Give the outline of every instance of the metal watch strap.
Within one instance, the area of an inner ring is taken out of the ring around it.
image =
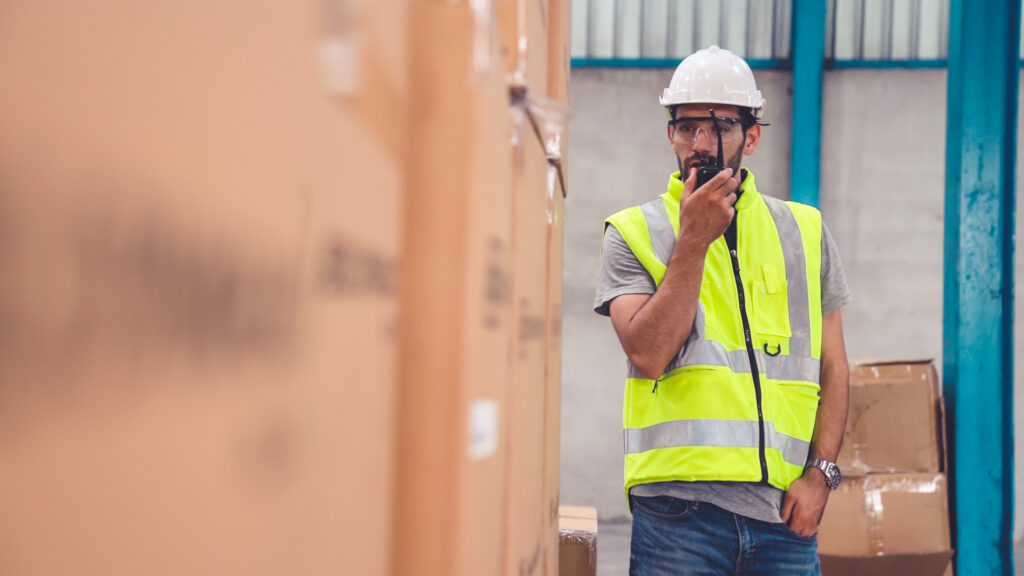
[[[805,469],[813,467],[821,471],[825,478],[827,486],[832,490],[836,490],[841,482],[841,474],[837,465],[833,462],[818,458],[813,458],[805,467]]]

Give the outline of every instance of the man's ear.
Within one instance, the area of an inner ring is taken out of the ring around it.
[[[751,155],[755,152],[760,140],[761,134],[761,125],[755,124],[746,131],[743,151],[744,155]]]

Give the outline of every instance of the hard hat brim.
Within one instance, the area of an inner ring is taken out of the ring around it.
[[[760,119],[763,115],[766,102],[763,98],[760,101],[759,105],[755,106],[747,103],[739,103],[734,101],[705,99],[697,100],[692,100],[668,99],[661,97],[658,102],[667,110],[673,107],[689,104],[726,105],[750,109],[755,119]]]

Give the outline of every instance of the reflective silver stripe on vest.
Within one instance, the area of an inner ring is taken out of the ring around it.
[[[787,290],[791,333],[789,344],[789,354],[793,356],[811,357],[812,349],[806,262],[803,241],[799,228],[791,209],[785,202],[765,196],[764,200],[775,223],[783,248],[788,286]]]
[[[759,448],[758,421],[732,420],[692,419],[665,422],[642,428],[628,428],[624,430],[625,450],[626,454],[636,454],[655,449],[664,448],[696,446],[721,447]],[[765,429],[766,448],[779,450],[786,462],[799,466],[805,465],[810,443],[776,431],[772,422],[765,422]]]
[[[714,366],[727,367],[733,372],[739,374],[751,374],[747,349],[727,351],[721,343],[699,337],[692,332],[681,354],[663,371],[667,374],[674,370],[687,366]],[[759,368],[759,374],[765,378],[774,380],[818,382],[820,374],[820,361],[814,358],[797,356],[769,356],[761,350],[754,350],[755,358]],[[629,371],[629,378],[646,378],[630,364]]]
[[[791,333],[789,344],[789,355],[769,356],[761,350],[755,348],[754,353],[760,374],[769,379],[797,381],[818,382],[820,375],[820,361],[812,357],[806,264],[802,236],[791,210],[786,203],[767,196],[762,196],[775,223],[783,248],[787,282],[787,295]],[[698,300],[693,329],[680,352],[666,368],[665,373],[687,366],[726,366],[736,374],[751,374],[747,350],[726,351],[722,343],[705,339],[706,318],[703,304]],[[655,255],[666,266],[674,248],[675,234],[662,198],[643,204],[641,209],[647,224],[650,239]],[[629,378],[645,378],[630,362],[628,372]]]
[[[641,209],[646,221],[652,246],[656,257],[663,264],[667,266],[672,254],[676,237],[662,198],[658,196],[656,200],[644,204]]]

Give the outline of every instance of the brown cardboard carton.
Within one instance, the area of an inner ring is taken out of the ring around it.
[[[544,501],[548,509],[547,534],[555,534],[558,528],[558,518],[560,455],[561,355],[562,343],[562,278],[564,219],[564,199],[557,167],[549,163],[547,178],[547,266],[546,344],[545,409]],[[548,574],[556,574],[558,565],[557,555],[552,554],[549,558]]]
[[[559,568],[556,573],[560,576],[595,576],[597,569],[597,546],[598,526],[596,509],[591,507],[560,506],[559,511],[559,541],[560,561]]]
[[[526,50],[520,69],[523,73],[528,87],[536,94],[545,96],[549,93],[548,88],[549,44],[549,5],[551,0],[518,0],[525,24],[520,26],[520,50]],[[565,42],[560,49],[565,49]],[[565,38],[566,44],[569,38]]]
[[[570,39],[572,0],[549,0],[548,71],[548,84],[547,97],[567,110],[569,98],[569,84],[571,64]],[[567,130],[562,130],[558,142],[549,142],[549,157],[557,170],[563,197],[567,194],[568,154],[568,139]],[[564,115],[561,121],[567,129],[568,122]]]
[[[952,552],[909,554],[890,556],[863,557],[855,559],[839,558],[822,555],[821,560],[822,576],[888,576],[905,575],[924,576],[933,575],[952,576],[951,562]]]
[[[551,239],[548,163],[545,145],[525,112],[534,81],[543,91],[546,68],[529,64],[537,58],[546,63],[545,37],[533,41],[544,4],[505,1],[489,7],[438,2],[413,4],[412,20],[419,23],[411,46],[413,79],[422,101],[433,104],[414,113],[409,172],[414,175],[406,208],[402,365],[400,412],[399,478],[397,509],[402,511],[395,539],[403,550],[394,557],[397,574],[551,574],[557,567],[557,518],[559,390],[551,357],[556,337],[549,274],[560,245]],[[514,56],[519,98],[510,111],[505,69],[496,50],[481,55],[481,45],[508,46]],[[446,43],[436,43],[436,30],[446,30]]]
[[[396,277],[403,179],[401,141],[367,110],[400,94],[406,81],[404,2],[383,1],[351,12],[346,4],[303,1],[254,7],[246,2],[100,0],[84,5],[35,0],[6,2],[0,24],[0,75],[11,80],[0,93],[0,205],[4,273],[0,277],[0,381],[0,457],[6,466],[0,482],[0,574],[385,574],[389,555],[394,438]],[[394,108],[389,119],[404,126],[403,110]]]
[[[553,574],[558,568],[557,519],[559,472],[561,305],[561,255],[564,203],[564,179],[556,164],[565,128],[565,113],[561,106],[516,88],[513,109],[516,120],[513,160],[515,168],[514,225],[516,332],[513,351],[513,383],[510,390],[509,491],[509,564],[505,569],[534,574]],[[522,484],[522,479],[531,479],[538,473],[539,485]]]
[[[508,530],[506,574],[544,574],[550,562],[548,556],[557,554],[557,532],[550,528],[550,503],[545,501],[546,405],[549,401],[547,393],[548,331],[548,265],[547,176],[548,164],[544,148],[526,121],[521,119],[514,154],[515,175],[514,210],[514,305],[515,323],[512,354],[512,381],[509,394],[508,491]]]
[[[514,333],[512,278],[514,261],[511,206],[513,181],[508,146],[511,131],[505,73],[497,52],[497,22],[467,3],[416,2],[412,3],[411,84],[418,87],[406,133],[410,140],[408,194],[404,209],[404,248],[399,409],[400,424],[396,529],[394,574],[431,576],[501,574],[505,548],[506,462],[510,420],[515,415],[508,402],[511,338]],[[541,450],[532,453],[539,473],[531,481],[539,487]],[[539,501],[532,509],[537,517],[536,534],[542,512]],[[444,31],[445,42],[437,42],[438,31]]]
[[[941,397],[935,369],[931,360],[881,360],[857,362],[852,368],[850,383],[850,407],[844,439],[837,463],[845,476],[849,477],[878,472],[937,472],[943,470],[943,446]]]
[[[512,167],[508,157],[508,139],[512,129],[505,80],[494,52],[491,57],[492,65],[485,76],[479,78],[475,103],[467,107],[475,116],[476,124],[472,134],[474,145],[469,157],[469,178],[463,225],[466,236],[465,257],[461,273],[464,292],[453,315],[461,316],[460,379],[461,397],[459,401],[464,423],[456,445],[464,447],[458,465],[458,489],[444,496],[457,499],[458,518],[456,530],[452,536],[456,551],[456,563],[451,575],[501,574],[505,513],[504,509],[507,435],[503,427],[508,417],[509,366],[513,332],[512,281],[513,266],[512,219],[508,209],[512,193]],[[445,382],[438,378],[435,390],[443,389]]]
[[[951,557],[946,478],[942,473],[918,473],[914,474],[874,474],[844,480],[839,489],[831,494],[818,533],[819,554],[824,576],[888,574],[942,575]]]
[[[499,18],[501,22],[501,35],[502,51],[505,55],[506,70],[512,84],[528,87],[532,93],[542,97],[548,94],[548,68],[551,56],[549,52],[549,8],[550,0],[510,0],[499,6]],[[568,42],[570,38],[565,35],[561,51]]]
[[[547,66],[548,72],[548,85],[547,96],[553,100],[567,104],[571,63],[570,45],[571,23],[571,0],[548,0],[548,49],[549,57]]]

